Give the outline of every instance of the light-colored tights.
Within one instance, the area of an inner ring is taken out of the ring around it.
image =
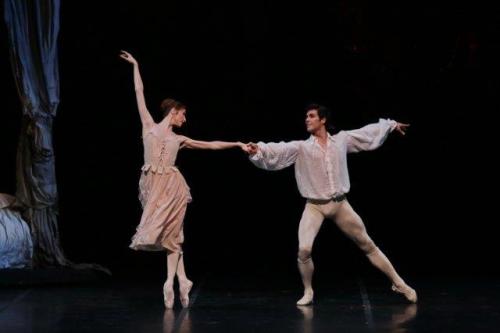
[[[312,297],[312,280],[314,269],[314,265],[311,256],[314,241],[325,218],[333,220],[343,233],[353,240],[366,255],[372,264],[386,275],[395,286],[404,286],[405,283],[396,271],[388,259],[372,240],[367,233],[362,220],[359,216],[352,208],[346,199],[340,202],[330,201],[326,203],[317,203],[307,202],[299,226],[298,236],[299,240],[298,263],[298,267],[301,274],[304,287],[304,295]]]

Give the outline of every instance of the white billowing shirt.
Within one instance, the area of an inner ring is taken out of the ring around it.
[[[295,163],[295,176],[300,193],[305,199],[328,200],[335,196],[349,192],[350,186],[347,164],[347,153],[371,150],[375,149],[382,145],[388,135],[396,127],[397,122],[393,120],[380,119],[378,123],[370,124],[359,129],[347,131],[341,131],[335,135],[328,134],[326,150],[324,150],[313,135],[308,140],[273,143],[258,142],[259,151],[249,158],[257,167],[267,170],[280,170]]]

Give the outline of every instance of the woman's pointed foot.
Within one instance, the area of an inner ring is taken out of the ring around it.
[[[180,299],[182,306],[185,308],[189,307],[190,300],[189,295],[190,292],[193,286],[193,282],[189,280],[185,281],[187,282],[179,283],[179,287]]]
[[[164,303],[166,308],[168,309],[172,309],[174,304],[174,296],[173,285],[170,283],[166,282],[163,287]]]

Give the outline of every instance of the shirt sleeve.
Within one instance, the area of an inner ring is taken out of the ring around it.
[[[389,134],[395,129],[397,122],[389,119],[379,119],[379,123],[374,123],[355,130],[345,131],[347,137],[346,138],[347,152],[355,152],[373,150],[381,146],[384,142]]]
[[[296,161],[298,154],[300,141],[293,141],[289,142],[269,143],[258,142],[259,149],[257,153],[249,157],[250,161],[256,166],[262,169],[269,170],[280,170],[291,165]]]

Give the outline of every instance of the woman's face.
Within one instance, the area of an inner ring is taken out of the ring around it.
[[[172,126],[179,127],[181,127],[186,121],[186,109],[182,108],[184,109],[174,109],[170,112],[172,112],[172,117],[171,122]]]

